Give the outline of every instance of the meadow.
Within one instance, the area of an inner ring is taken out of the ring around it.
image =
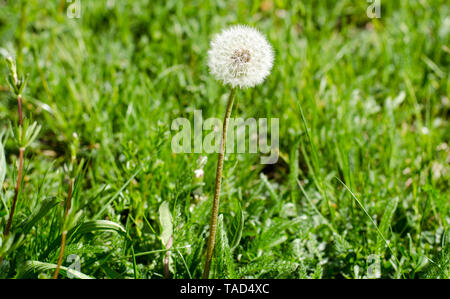
[[[230,153],[225,157],[216,243],[210,278],[450,278],[449,186],[450,168],[449,128],[450,4],[442,0],[381,1],[380,18],[367,16],[368,1],[325,1],[246,0],[233,1],[79,0],[80,12],[67,1],[21,0],[0,0],[0,54],[14,57],[19,75],[28,78],[22,92],[22,110],[25,128],[35,122],[34,134],[24,150],[23,174],[10,232],[6,233],[19,173],[20,140],[18,101],[10,79],[10,64],[0,55],[0,278],[53,278],[60,259],[59,278],[202,278],[217,163],[216,153],[173,153],[171,122],[180,116],[193,121],[195,110],[201,110],[204,118],[223,118],[229,91],[210,75],[206,59],[212,36],[232,24],[248,24],[264,34],[275,50],[274,68],[264,83],[252,89],[237,89],[233,117],[279,119],[279,160],[274,164],[260,164],[260,154]],[[66,245],[61,255],[61,239]]]

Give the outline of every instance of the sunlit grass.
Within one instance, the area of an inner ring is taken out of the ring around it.
[[[367,276],[367,270],[378,257],[382,278],[449,278],[449,125],[449,5],[444,1],[382,1],[382,18],[370,19],[366,16],[367,1],[191,1],[82,1],[81,19],[69,19],[56,1],[0,1],[0,47],[16,54],[20,71],[30,76],[21,101],[26,115],[43,126],[36,141],[26,149],[22,190],[8,239],[3,237],[16,186],[18,152],[8,125],[17,123],[17,101],[7,86],[7,63],[0,61],[0,134],[5,154],[6,176],[0,192],[0,255],[4,256],[0,277],[53,277],[58,261],[63,227],[68,229],[60,277],[129,278],[200,278],[203,272],[217,157],[209,153],[202,180],[194,177],[200,154],[172,154],[170,124],[177,117],[193,118],[193,109],[201,109],[204,117],[224,117],[228,91],[208,75],[206,55],[212,35],[228,25],[242,23],[259,27],[276,50],[274,68],[264,85],[238,92],[233,112],[242,117],[280,118],[280,158],[276,165],[261,165],[258,154],[230,154],[225,157],[215,255],[210,278],[354,278]],[[77,161],[85,160],[72,201],[73,222],[64,227],[64,204],[73,177],[68,175],[74,132],[78,137]],[[168,236],[174,239],[169,249],[162,240]]]

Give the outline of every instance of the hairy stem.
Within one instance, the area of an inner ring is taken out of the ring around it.
[[[10,231],[17,201],[21,186],[23,171],[24,153],[25,149],[24,147],[20,147],[19,152],[19,166],[17,179],[15,191],[11,209],[10,212],[9,218],[7,223],[4,236],[8,236]],[[22,100],[21,95],[18,95],[17,98],[18,107],[19,121],[19,126],[21,129],[23,125],[22,106]]]
[[[210,227],[210,231],[207,248],[207,252],[205,265],[203,274],[203,278],[205,279],[209,278],[209,275],[211,264],[214,249],[217,224],[217,220],[219,208],[219,201],[223,168],[223,164],[227,132],[228,123],[232,109],[234,99],[235,89],[236,88],[232,88],[229,97],[223,124],[223,128],[221,141],[219,154],[218,158],[216,176],[214,194],[213,204],[212,209]]]
[[[61,244],[60,249],[59,256],[56,269],[54,274],[53,279],[57,279],[59,274],[59,273],[62,263],[65,249],[67,232],[66,223],[71,205],[72,196],[72,192],[74,183],[73,177],[70,181],[69,186],[67,198],[65,207],[64,216],[63,232],[62,233]]]
[[[4,236],[8,236],[10,231],[15,210],[16,204],[17,204],[18,196],[20,191],[22,178],[23,174],[23,169],[24,153],[25,149],[21,147],[19,150],[19,166],[17,179],[15,191],[11,209]]]

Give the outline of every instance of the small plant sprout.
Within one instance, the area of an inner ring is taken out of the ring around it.
[[[27,119],[23,119],[22,104],[22,97],[23,91],[26,85],[27,80],[24,76],[19,76],[17,71],[16,64],[12,57],[8,54],[4,54],[9,69],[9,73],[8,81],[13,95],[17,98],[18,112],[18,124],[14,126],[10,124],[11,133],[14,138],[19,149],[19,161],[15,191],[7,224],[5,229],[4,236],[7,237],[10,231],[17,202],[20,194],[23,175],[24,154],[26,149],[37,137],[41,127],[36,122],[32,123]]]
[[[273,65],[274,56],[272,47],[267,40],[257,29],[248,26],[238,25],[224,30],[212,40],[208,54],[208,64],[211,74],[222,83],[231,87],[223,123],[223,128],[218,159],[210,226],[210,230],[207,248],[206,260],[203,274],[203,278],[209,278],[211,263],[214,249],[219,207],[219,200],[223,168],[223,164],[228,123],[231,114],[235,93],[237,88],[248,88],[261,84],[270,73]]]

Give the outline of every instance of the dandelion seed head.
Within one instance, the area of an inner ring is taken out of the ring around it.
[[[267,40],[257,29],[248,26],[240,25],[227,28],[213,38],[210,45],[210,49],[208,52],[208,65],[211,73],[217,80],[222,81],[225,85],[238,86],[242,88],[251,87],[262,83],[270,73],[273,65],[274,56],[272,47]]]

